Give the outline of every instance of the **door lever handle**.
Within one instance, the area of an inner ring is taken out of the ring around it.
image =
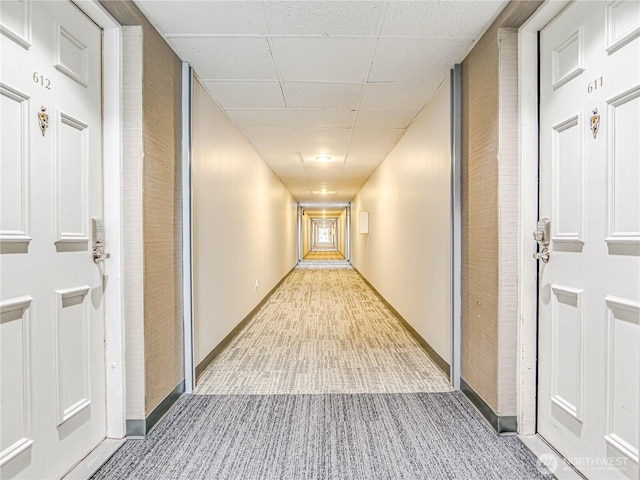
[[[541,252],[537,252],[533,254],[533,258],[537,260],[539,260],[546,264],[547,263],[549,262],[550,255],[547,247],[544,247]]]
[[[551,223],[550,219],[545,217],[538,221],[536,230],[533,233],[533,238],[538,244],[540,251],[533,254],[533,258],[542,261],[544,264],[549,262],[550,255],[548,247],[550,243],[550,233]]]
[[[110,253],[105,253],[104,251],[104,247],[100,245],[98,245],[93,247],[93,261],[97,264],[109,258],[110,258]]]

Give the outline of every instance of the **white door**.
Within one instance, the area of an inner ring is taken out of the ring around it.
[[[1,288],[0,292],[1,400],[0,475],[4,478],[57,479],[94,448],[105,436],[104,324],[102,266],[94,263],[92,256],[92,217],[102,217],[101,30],[69,1],[1,1],[0,5],[1,40],[0,107],[1,111],[0,246]]]
[[[550,218],[549,263],[539,262],[539,364],[538,429],[540,434],[589,478],[638,478],[640,347],[640,1],[578,1],[573,3],[540,32],[540,218]]]

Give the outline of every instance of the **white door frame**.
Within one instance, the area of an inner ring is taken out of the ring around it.
[[[536,248],[536,244],[531,237],[538,219],[538,166],[539,162],[538,141],[538,32],[569,4],[571,0],[547,0],[519,30],[519,108],[520,128],[519,137],[520,155],[519,171],[518,254],[518,338],[517,391],[518,433],[522,435],[532,435],[536,433],[537,399],[537,326],[538,322],[537,263],[533,258]]]
[[[122,62],[121,27],[103,8],[96,0],[73,0],[75,4],[103,30],[103,171],[105,243],[111,256],[105,263],[105,328],[106,402],[106,438],[123,438],[126,432],[125,428],[126,410],[124,305],[123,277],[122,188],[122,110],[121,106]]]

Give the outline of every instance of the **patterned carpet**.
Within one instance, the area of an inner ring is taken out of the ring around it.
[[[310,251],[304,256],[304,260],[318,261],[319,260],[344,260],[345,258],[343,254],[339,252],[334,250],[328,251],[324,251],[318,250],[320,251]]]
[[[336,269],[299,268],[294,270],[248,325],[225,350],[203,373],[194,394],[275,394],[378,393],[441,392],[451,391],[448,380],[419,345],[351,267]]]

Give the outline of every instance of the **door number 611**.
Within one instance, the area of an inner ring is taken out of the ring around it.
[[[603,86],[603,75],[595,80],[589,83],[587,89],[588,93],[591,93],[598,89],[598,88]]]
[[[51,83],[50,79],[47,78],[37,72],[34,72],[32,77],[34,82],[40,85],[48,90],[51,90]]]

